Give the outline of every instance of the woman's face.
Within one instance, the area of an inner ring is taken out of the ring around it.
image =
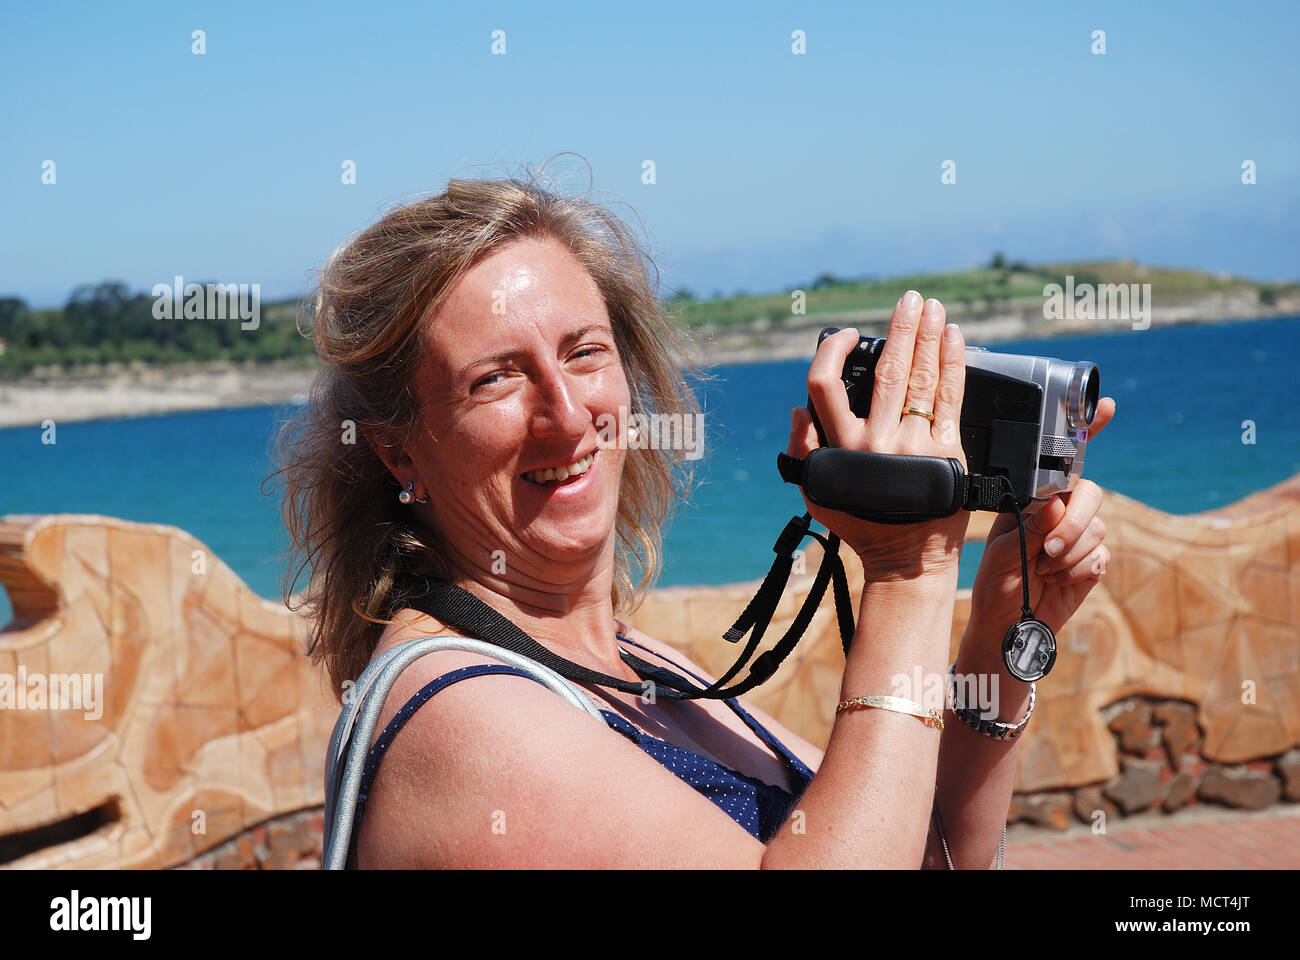
[[[550,583],[565,576],[561,565],[586,566],[612,548],[625,446],[607,443],[610,419],[625,423],[631,397],[605,305],[595,282],[563,245],[550,239],[518,240],[482,261],[464,275],[427,328],[431,350],[418,382],[424,429],[410,455],[437,529],[461,563],[508,579]],[[549,468],[569,468],[576,463],[578,472],[561,482],[541,476]]]

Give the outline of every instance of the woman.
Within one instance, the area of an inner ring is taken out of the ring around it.
[[[600,207],[517,181],[452,181],[443,195],[395,209],[336,253],[322,270],[314,336],[327,367],[314,391],[309,421],[287,454],[286,525],[314,571],[305,602],[316,619],[312,651],[343,691],[374,656],[412,638],[461,632],[418,609],[431,577],[454,581],[562,658],[636,684],[658,669],[713,680],[671,646],[622,621],[659,570],[659,529],[684,487],[679,452],[627,441],[630,413],[693,414],[676,329],[659,308],[640,248],[622,224]],[[987,868],[994,860],[1012,789],[1017,745],[881,708],[840,711],[824,753],[749,704],[647,698],[594,685],[587,687],[609,723],[601,726],[532,680],[511,673],[465,671],[490,659],[447,650],[424,657],[405,669],[385,702],[359,816],[355,853],[361,868],[486,866],[943,867],[947,861],[931,816],[937,812],[953,866]],[[856,636],[845,667],[842,698],[888,693],[895,674],[946,674],[959,551],[969,514],[911,526],[874,525],[813,507],[812,514],[860,555],[867,577]],[[868,421],[852,416],[838,373],[858,334],[846,330],[823,342],[810,367],[807,386],[834,446],[965,459],[955,431],[964,385],[963,339],[938,302],[909,291],[895,307]],[[1034,515],[1027,529],[1035,610],[1054,630],[1062,627],[1108,564],[1096,485],[1084,481]],[[999,641],[1020,612],[1019,549],[1013,518],[999,517],[990,536],[956,670],[999,676],[999,721],[1023,717],[1030,689],[1003,669]],[[794,409],[788,453],[803,457],[818,441],[806,410]],[[1101,402],[1094,431],[1114,414],[1110,399]]]

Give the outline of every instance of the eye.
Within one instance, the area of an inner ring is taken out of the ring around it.
[[[489,386],[497,382],[504,377],[504,373],[499,371],[490,374],[476,381],[471,387],[471,392],[475,391],[484,386]]]
[[[574,353],[571,358],[576,359],[589,357],[605,351],[606,348],[600,345],[590,345],[582,348]]]

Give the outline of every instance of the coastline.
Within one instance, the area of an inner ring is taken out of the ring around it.
[[[60,423],[303,402],[318,366],[265,366],[212,363],[153,367],[140,366],[109,372],[26,378],[0,384],[0,429],[39,425],[48,420]],[[888,327],[889,309],[812,315],[777,327],[760,322],[733,327],[700,328],[692,333],[691,356],[701,367],[812,358],[818,331],[825,326],[856,326],[863,334],[883,336]],[[962,325],[968,343],[981,344],[1085,334],[1136,332],[1130,320],[1045,320],[1041,297],[976,310],[957,303],[948,309],[949,318]],[[1151,310],[1150,327],[1257,320],[1300,313],[1298,298],[1281,298],[1272,306],[1261,305],[1254,296],[1226,293],[1181,298],[1160,298]]]
[[[139,417],[173,413],[291,403],[303,400],[316,372],[316,367],[245,367],[229,364],[188,364],[169,367],[137,367],[110,373],[46,378],[31,377],[0,384],[0,429],[39,425],[48,419],[58,423]]]
[[[701,329],[695,332],[695,353],[703,366],[812,358],[819,330],[827,326],[856,327],[862,335],[885,336],[892,311],[888,309],[816,314],[778,327],[757,323],[731,328]],[[1129,319],[1044,319],[1042,297],[1001,303],[994,309],[958,304],[947,306],[948,319],[961,325],[967,344],[988,345],[1004,341],[1035,340],[1094,334],[1141,333]],[[1159,298],[1151,309],[1149,328],[1251,321],[1300,314],[1300,296],[1280,297],[1271,307],[1260,303],[1253,291]]]

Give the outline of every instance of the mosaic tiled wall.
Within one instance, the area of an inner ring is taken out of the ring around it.
[[[0,520],[0,573],[17,618],[0,637],[0,680],[34,676],[103,675],[102,695],[94,709],[0,708],[0,866],[153,867],[178,865],[312,865],[325,748],[338,707],[301,653],[306,625],[278,605],[259,599],[204,545],[178,529],[92,516],[9,516]],[[1206,802],[1253,806],[1300,797],[1296,744],[1300,744],[1300,487],[1300,475],[1219,512],[1172,517],[1108,491],[1102,512],[1113,557],[1110,571],[1061,635],[1058,665],[1040,686],[1038,706],[1023,743],[1011,816],[1060,827],[1065,820]],[[750,698],[814,743],[826,742],[844,663],[828,598],[790,662]],[[729,666],[737,648],[719,639],[755,591],[749,583],[719,588],[674,588],[655,592],[631,620],[641,629],[673,643],[711,671]],[[802,600],[821,559],[812,545],[804,575],[793,579],[767,636],[780,637]],[[959,594],[952,635],[954,656],[969,610],[969,594]],[[990,516],[977,514],[968,536],[982,541]],[[856,608],[862,573],[846,555]]]

